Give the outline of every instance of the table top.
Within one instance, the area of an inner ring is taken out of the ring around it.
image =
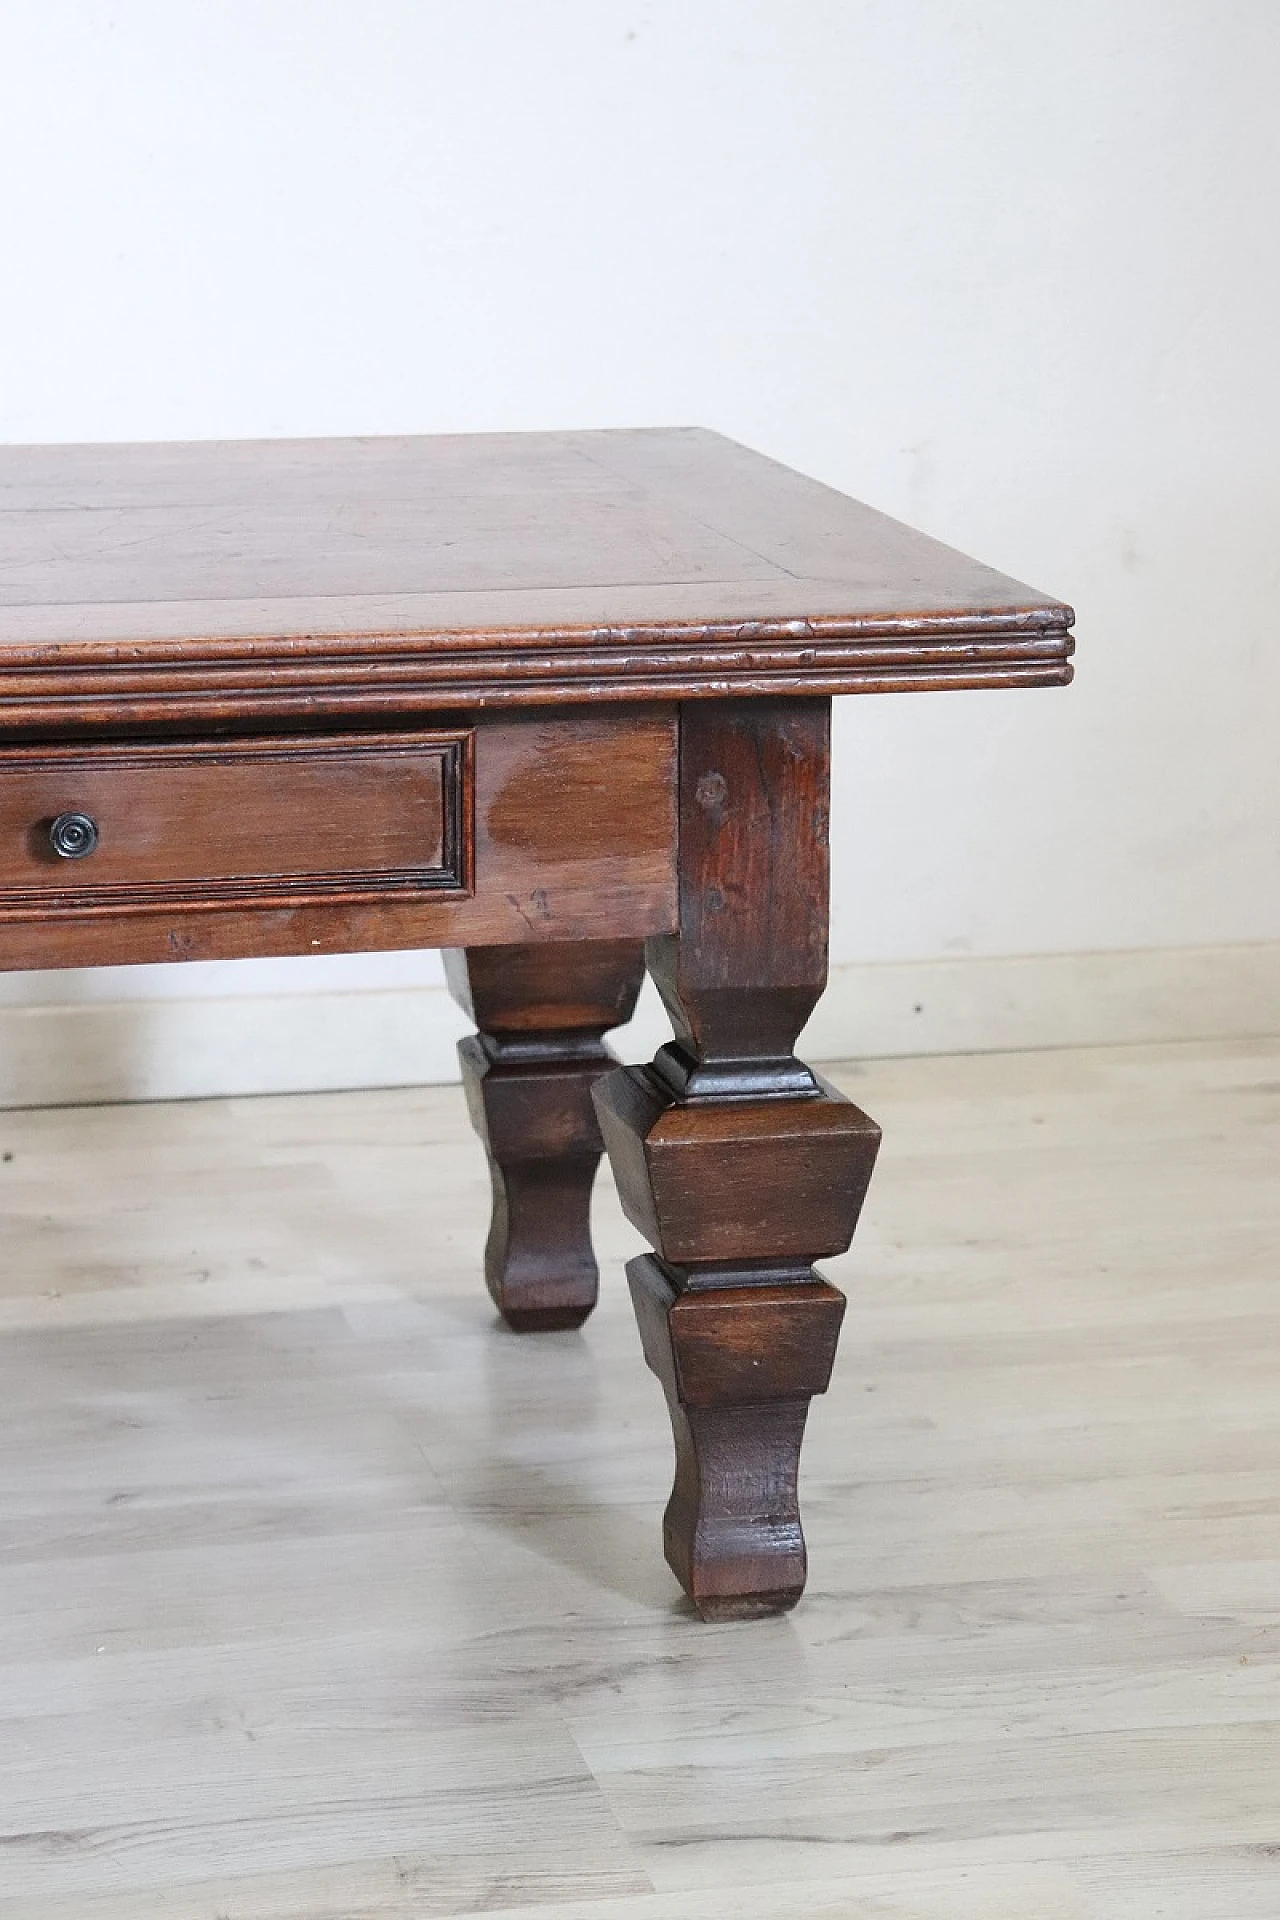
[[[834,693],[916,687],[1059,684],[1069,678],[1071,608],[735,443],[697,428],[506,435],[0,448],[0,719],[12,724],[117,700],[136,713],[194,690],[260,701],[363,691],[380,712],[406,691],[437,704],[487,705],[778,692]]]

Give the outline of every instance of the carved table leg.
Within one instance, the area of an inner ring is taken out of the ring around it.
[[[446,953],[446,973],[453,996],[481,1030],[458,1045],[471,1119],[487,1150],[493,1189],[493,1217],[484,1259],[487,1286],[505,1321],[518,1332],[576,1327],[586,1319],[596,1301],[598,1276],[589,1233],[589,1196],[603,1148],[590,1095],[595,1080],[617,1063],[602,1035],[631,1016],[644,973],[643,948],[635,941],[473,948]]]
[[[674,1022],[676,1037],[647,1068],[620,1068],[596,1085],[595,1100],[625,1210],[656,1250],[627,1267],[647,1360],[667,1391],[676,1443],[676,1477],[664,1524],[667,1558],[705,1619],[781,1611],[799,1599],[807,1562],[795,1488],[809,1398],[828,1384],[844,1307],[843,1296],[814,1271],[812,1261],[848,1248],[881,1137],[872,1120],[794,1057],[793,1044],[825,985],[827,960],[829,703],[813,699],[688,703],[682,710],[680,768],[680,933],[648,942],[647,959]]]

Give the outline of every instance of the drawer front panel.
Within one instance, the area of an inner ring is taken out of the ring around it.
[[[339,899],[353,903],[466,893],[469,883],[472,741],[468,729],[407,733],[0,749],[0,919],[149,912],[164,907],[291,906]]]

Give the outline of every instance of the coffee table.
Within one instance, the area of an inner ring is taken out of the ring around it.
[[[479,1032],[460,1047],[470,1111],[488,1152],[495,1207],[484,1267],[499,1313],[519,1331],[578,1327],[597,1297],[587,1204],[603,1142],[627,1213],[655,1250],[627,1268],[647,1361],[665,1387],[676,1441],[676,1479],[664,1522],[667,1558],[704,1618],[777,1611],[795,1603],[806,1579],[796,1477],[809,1400],[828,1386],[845,1300],[813,1265],[848,1248],[878,1151],[879,1129],[793,1052],[827,976],[829,707],[833,694],[1063,685],[1070,677],[1072,610],[714,433],[683,429],[427,438],[9,448],[0,458],[0,968],[30,968],[435,947]],[[603,1036],[630,1015],[646,965],[671,1015],[675,1037],[647,1068],[619,1068]]]

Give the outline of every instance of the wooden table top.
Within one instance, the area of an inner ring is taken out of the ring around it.
[[[1072,610],[875,511],[717,435],[696,428],[543,434],[0,448],[0,726],[92,717],[115,706],[130,718],[159,718],[197,697],[215,713],[224,694],[238,712],[278,713],[319,697],[321,710],[387,710],[397,702],[476,706],[779,692],[840,693],[918,687],[1063,684],[1070,676]]]

